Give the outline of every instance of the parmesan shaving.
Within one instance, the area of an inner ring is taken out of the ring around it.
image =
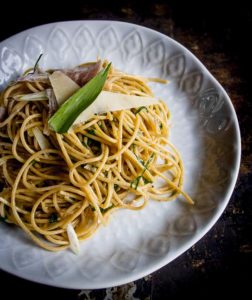
[[[153,105],[158,103],[158,99],[151,97],[146,97],[130,95],[123,94],[110,92],[106,91],[102,91],[93,103],[88,107],[78,116],[73,125],[79,124],[84,122],[91,118],[93,115],[103,113],[114,111],[118,111],[126,109],[136,108],[142,106],[148,106]]]
[[[63,103],[71,96],[81,87],[77,84],[69,77],[62,72],[60,71],[55,71],[52,75],[48,76],[51,84],[52,85],[55,96],[58,103],[60,105]]]

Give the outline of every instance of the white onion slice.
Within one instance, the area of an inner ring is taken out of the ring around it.
[[[80,247],[79,240],[75,231],[71,223],[70,222],[67,226],[67,233],[70,245],[71,250],[76,254],[78,254],[80,251]]]
[[[48,140],[42,132],[38,127],[34,127],[36,128],[33,128],[33,133],[42,151],[43,150],[47,148],[50,148],[50,144]]]

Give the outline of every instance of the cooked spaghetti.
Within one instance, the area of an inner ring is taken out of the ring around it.
[[[5,115],[0,124],[0,161],[1,175],[4,187],[0,195],[0,210],[1,218],[22,228],[39,246],[48,250],[57,251],[69,247],[73,241],[70,236],[72,231],[79,241],[92,236],[99,226],[107,224],[110,216],[115,210],[122,208],[137,210],[143,209],[150,199],[161,201],[170,201],[181,195],[191,204],[192,199],[182,190],[183,178],[183,166],[179,153],[169,140],[169,112],[165,103],[161,100],[155,105],[93,115],[89,120],[70,129],[67,133],[59,134],[47,128],[50,111],[48,100],[19,101],[17,96],[38,92],[51,88],[49,81],[41,75],[33,80],[19,80],[5,89],[1,94],[1,110],[4,110]],[[103,90],[136,96],[154,96],[146,83],[152,79],[126,74],[111,67]],[[44,146],[42,147],[37,135],[43,135]],[[103,68],[108,63],[104,61]]]

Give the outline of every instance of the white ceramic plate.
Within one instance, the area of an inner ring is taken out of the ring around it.
[[[111,60],[116,67],[128,72],[150,76],[156,76],[171,80],[169,85],[152,85],[156,95],[166,101],[171,111],[172,120],[171,139],[181,153],[185,167],[185,180],[184,189],[191,195],[195,202],[193,207],[184,204],[179,200],[168,203],[160,203],[151,201],[145,209],[139,212],[122,210],[113,215],[110,223],[106,228],[102,228],[90,239],[81,244],[81,252],[78,257],[68,250],[56,254],[45,251],[32,244],[26,236],[19,230],[0,224],[0,268],[21,277],[41,283],[68,288],[88,289],[101,288],[123,284],[140,278],[158,269],[171,261],[188,249],[196,242],[213,226],[227,205],[236,181],[240,162],[240,135],[236,114],[229,98],[225,91],[206,69],[188,50],[172,39],[155,31],[132,24],[110,21],[74,21],[57,23],[36,27],[18,34],[0,43],[0,84],[3,88],[8,82],[34,63],[40,52],[45,53],[40,67],[49,68],[74,66],[82,62],[92,60],[98,56]]]

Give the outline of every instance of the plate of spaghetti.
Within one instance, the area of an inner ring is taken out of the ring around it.
[[[240,137],[238,121],[233,106],[226,92],[199,61],[184,47],[168,37],[149,29],[128,23],[101,21],[74,21],[49,24],[33,28],[18,34],[0,43],[1,60],[0,65],[1,82],[0,111],[0,268],[21,277],[38,282],[56,286],[81,289],[101,288],[123,284],[147,275],[168,263],[188,249],[204,235],[218,219],[228,203],[236,181],[240,160]]]

